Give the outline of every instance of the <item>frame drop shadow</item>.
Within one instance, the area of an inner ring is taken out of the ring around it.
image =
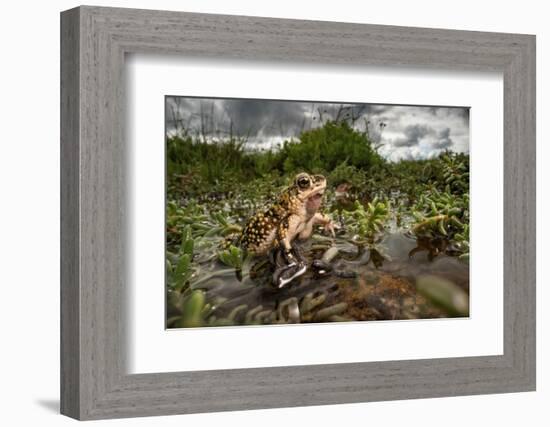
[[[38,399],[34,402],[37,404],[50,412],[55,412],[53,413],[59,414],[60,412],[60,403],[59,399]]]

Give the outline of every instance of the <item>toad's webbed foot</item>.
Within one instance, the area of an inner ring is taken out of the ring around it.
[[[291,264],[287,266],[279,268],[274,272],[273,277],[273,284],[279,289],[283,288],[289,283],[306,272],[307,268],[305,264]]]
[[[298,249],[293,247],[291,251],[287,251],[283,248],[277,251],[278,252],[275,257],[275,262],[276,268],[273,274],[273,285],[279,289],[281,289],[293,280],[306,272],[307,268],[306,263]]]

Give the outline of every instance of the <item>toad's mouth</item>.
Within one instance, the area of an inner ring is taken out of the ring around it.
[[[319,209],[322,202],[323,197],[324,193],[324,190],[320,190],[314,194],[309,197],[308,198],[306,202],[306,208],[309,213],[315,212]]]

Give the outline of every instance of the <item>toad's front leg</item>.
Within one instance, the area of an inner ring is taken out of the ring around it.
[[[302,231],[300,232],[299,237],[301,240],[305,240],[312,236],[314,225],[322,225],[326,231],[330,232],[333,237],[335,236],[335,229],[339,228],[338,224],[333,223],[330,217],[321,213],[317,212],[305,225]]]

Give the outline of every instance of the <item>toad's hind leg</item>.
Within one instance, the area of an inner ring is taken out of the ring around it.
[[[278,228],[277,233],[278,240],[287,253],[291,252],[292,247],[291,243],[295,237],[299,234],[303,225],[301,220],[299,216],[295,215],[290,215],[290,216],[281,221]]]
[[[299,276],[305,273],[307,268],[303,258],[292,245],[293,240],[300,232],[303,227],[299,217],[297,216],[291,216],[280,222],[278,229],[279,251],[285,263],[277,263],[279,265],[275,271],[273,277],[273,283],[278,288],[282,288]]]

